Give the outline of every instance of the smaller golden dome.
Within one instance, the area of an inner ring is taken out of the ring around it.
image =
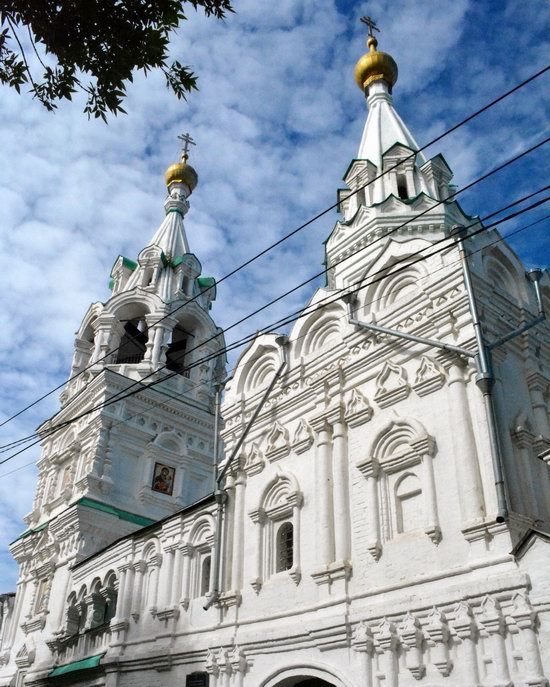
[[[197,173],[193,167],[187,164],[185,155],[183,156],[182,161],[178,163],[169,166],[165,173],[165,181],[168,188],[173,183],[182,183],[188,186],[191,192],[194,190],[198,182],[198,177]]]
[[[394,59],[388,54],[377,50],[377,41],[374,36],[370,36],[366,44],[369,48],[369,52],[363,55],[358,61],[355,67],[354,73],[356,82],[363,92],[372,82],[382,79],[386,81],[391,92],[393,86],[397,80],[398,72],[398,68]]]

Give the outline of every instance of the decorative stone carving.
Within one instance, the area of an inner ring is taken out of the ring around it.
[[[426,356],[423,356],[416,373],[413,388],[416,393],[420,396],[424,396],[438,390],[444,385],[446,377],[444,372],[437,362]]]
[[[525,593],[518,593],[514,598],[514,603],[512,615],[520,631],[521,636],[525,669],[525,683],[531,687],[547,687],[549,683],[545,676],[540,653],[539,644],[536,633],[537,617]]]
[[[366,652],[371,653],[374,648],[374,641],[372,631],[364,621],[360,621],[354,630],[351,641],[353,649],[358,652]]]
[[[423,636],[418,619],[413,616],[410,612],[407,612],[400,628],[400,632],[402,643],[406,653],[405,658],[406,666],[416,680],[420,680],[424,676],[425,668],[423,664],[422,651]]]
[[[388,361],[384,365],[382,370],[376,379],[377,390],[374,399],[381,408],[386,408],[406,398],[409,394],[411,388],[407,381],[407,374],[403,367]]]
[[[344,417],[347,424],[352,427],[358,426],[370,420],[373,414],[373,410],[369,403],[367,398],[358,390],[354,388],[345,406]]]
[[[424,628],[431,644],[431,661],[445,678],[450,674],[452,667],[449,650],[450,633],[446,618],[442,611],[434,607],[428,617],[428,623]]]
[[[263,454],[256,443],[253,443],[250,448],[244,459],[243,466],[244,471],[249,475],[253,475],[262,471],[265,466],[265,459]]]
[[[232,669],[234,673],[238,673],[245,674],[247,666],[247,662],[244,651],[236,645],[228,654],[228,659]]]
[[[205,669],[208,674],[216,678],[219,673],[219,669],[216,652],[212,649],[208,649],[207,651]]]
[[[314,434],[312,429],[307,420],[301,419],[295,432],[292,442],[292,447],[296,453],[300,454],[308,450],[314,442]]]
[[[282,426],[279,422],[276,422],[267,437],[267,442],[266,457],[271,461],[277,460],[289,454],[290,450],[288,430]]]

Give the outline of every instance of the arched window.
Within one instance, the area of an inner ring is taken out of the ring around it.
[[[284,522],[279,528],[277,532],[276,543],[276,572],[280,572],[291,569],[293,565],[294,553],[294,532],[292,523],[288,522]]]
[[[211,562],[211,556],[209,555],[203,558],[201,568],[200,591],[200,596],[206,595],[210,588]]]
[[[396,499],[396,509],[397,531],[401,533],[421,528],[423,523],[423,511],[421,497],[422,492],[419,480],[414,474],[407,474],[397,483],[395,491]]]
[[[124,331],[117,354],[116,364],[137,364],[143,360],[145,353],[148,339],[146,322],[143,317],[126,321],[124,325]]]

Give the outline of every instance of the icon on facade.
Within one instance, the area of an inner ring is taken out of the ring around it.
[[[159,463],[155,463],[152,486],[152,490],[158,492],[172,496],[175,472],[175,468]]]

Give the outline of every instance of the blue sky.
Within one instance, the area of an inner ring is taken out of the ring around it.
[[[334,201],[344,171],[356,153],[366,115],[365,101],[353,79],[353,64],[365,50],[365,32],[357,17],[368,12],[382,26],[379,48],[391,52],[400,67],[393,102],[421,145],[548,63],[548,5],[543,0],[517,1],[443,0],[372,0],[366,3],[328,0],[283,0],[277,3],[235,0],[237,13],[222,23],[192,12],[173,42],[173,55],[199,73],[199,88],[185,104],[169,94],[159,76],[138,77],[129,89],[128,115],[111,120],[109,125],[87,120],[78,101],[49,115],[37,102],[4,89],[0,95],[0,284],[3,296],[0,354],[0,417],[6,417],[63,381],[69,371],[74,333],[90,302],[107,299],[109,271],[118,253],[134,258],[153,234],[163,217],[163,171],[178,155],[177,135],[189,130],[197,142],[191,157],[200,179],[185,222],[191,247],[203,264],[204,273],[219,277]],[[548,74],[427,151],[428,157],[442,151],[455,174],[455,182],[459,187],[544,137],[547,119],[543,94],[550,86]],[[221,285],[212,315],[224,327],[318,270],[323,259],[322,243],[338,217],[331,213],[243,272]],[[36,447],[0,468],[0,593],[15,587],[16,571],[6,545],[24,529],[21,517],[31,509],[37,453]],[[483,215],[543,185],[548,171],[548,154],[541,149],[500,175],[462,195],[461,204],[468,213]],[[550,253],[548,224],[542,223],[510,241],[527,266],[548,265]],[[27,434],[58,408],[56,394],[0,430],[1,444]],[[311,285],[227,336],[229,342],[301,306],[311,296]],[[502,228],[505,233],[545,214],[543,209]]]

